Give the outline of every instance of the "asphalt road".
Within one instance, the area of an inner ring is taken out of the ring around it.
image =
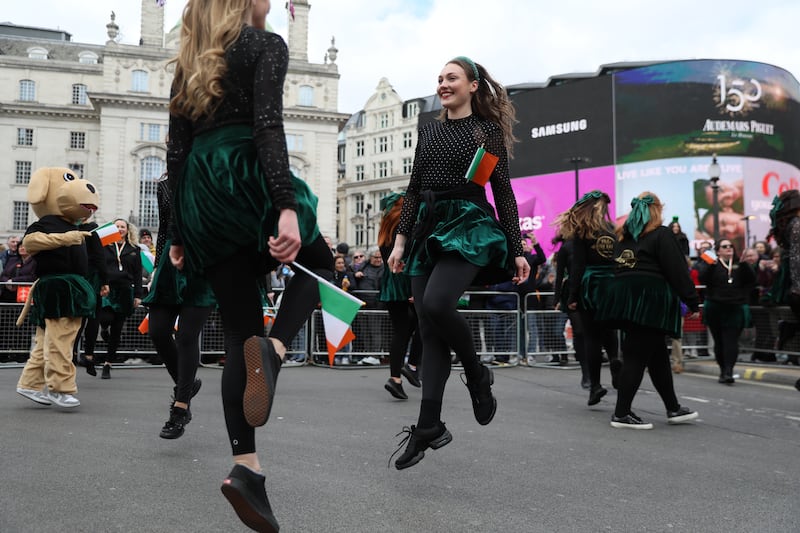
[[[394,401],[383,388],[388,370],[365,368],[342,370],[306,367],[283,369],[269,425],[258,431],[258,444],[268,480],[267,489],[283,532],[592,532],[596,531],[699,532],[797,532],[800,528],[798,497],[800,473],[800,394],[792,386],[743,380],[731,387],[718,384],[714,375],[686,373],[675,377],[680,402],[700,412],[696,423],[668,427],[662,405],[647,377],[634,403],[634,411],[656,425],[650,432],[615,429],[609,426],[615,395],[613,390],[599,405],[589,408],[575,369],[513,367],[496,371],[497,417],[485,428],[474,421],[467,391],[454,372],[447,387],[443,417],[454,438],[448,446],[428,453],[420,464],[401,472],[387,466],[402,427],[415,423],[421,392],[405,384],[410,401]],[[233,532],[246,530],[220,493],[220,483],[231,467],[219,393],[220,369],[204,368],[198,373],[205,384],[191,406],[195,417],[183,437],[172,442],[157,436],[166,417],[172,385],[164,368],[115,369],[112,380],[92,379],[79,369],[81,407],[70,413],[39,406],[14,393],[20,368],[0,368],[0,532]]]

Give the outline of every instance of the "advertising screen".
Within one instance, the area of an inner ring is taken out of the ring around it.
[[[511,99],[516,108],[517,123],[514,129],[515,135],[519,140],[514,149],[515,158],[509,161],[511,178],[552,173],[572,168],[571,159],[577,157],[590,160],[589,166],[600,167],[613,164],[613,141],[611,76],[603,76],[543,89],[537,89],[514,94]]]

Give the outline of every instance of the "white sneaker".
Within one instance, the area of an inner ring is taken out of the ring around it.
[[[45,405],[49,406],[52,403],[48,397],[47,393],[43,391],[28,389],[17,387],[16,392],[21,395],[41,405]]]
[[[526,361],[528,366],[533,366],[536,364],[536,360],[535,356],[527,356]]]
[[[80,406],[80,401],[74,396],[70,394],[66,393],[54,392],[50,391],[48,394],[49,400],[54,404],[59,407],[66,408],[72,408]]]
[[[380,365],[380,361],[378,358],[371,356],[367,356],[367,357],[362,358],[361,363],[365,365]]]

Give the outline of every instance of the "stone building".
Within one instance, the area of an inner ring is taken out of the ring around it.
[[[168,60],[176,54],[180,25],[164,34],[164,11],[153,0],[141,0],[141,37],[138,45],[119,43],[119,27],[112,11],[107,27],[108,40],[103,44],[74,43],[66,31],[0,24],[0,192],[0,236],[21,233],[33,219],[26,200],[27,183],[33,170],[46,166],[69,166],[97,184],[102,202],[96,218],[101,223],[123,216],[140,227],[157,228],[156,181],[166,168],[167,109],[172,75]],[[337,137],[348,116],[337,111],[339,77],[334,40],[328,50],[319,52],[322,62],[309,62],[307,49],[310,6],[308,0],[295,0],[295,19],[288,22],[289,68],[284,88],[285,129],[291,167],[320,197],[318,216],[322,233],[333,234],[336,229]]]

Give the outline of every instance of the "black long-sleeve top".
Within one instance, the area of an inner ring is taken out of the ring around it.
[[[572,241],[573,254],[569,267],[569,278],[568,285],[569,289],[567,303],[577,302],[581,283],[587,267],[592,266],[605,266],[612,267],[616,264],[614,260],[614,253],[616,242],[616,237],[610,224],[604,231],[594,238],[581,238],[575,237]]]
[[[730,278],[728,268],[719,260],[712,265],[702,262],[698,266],[699,281],[706,286],[705,296],[706,300],[724,304],[744,304],[748,303],[751,292],[756,282],[756,274],[748,263],[735,262],[731,265]]]
[[[681,300],[695,313],[699,308],[699,297],[688,271],[685,257],[671,231],[663,225],[644,235],[642,235],[637,242],[627,235],[622,241],[617,242],[615,253],[617,264],[616,275],[621,276],[642,274],[663,277],[669,284]]]
[[[113,243],[103,248],[105,263],[105,269],[108,275],[109,285],[119,287],[134,287],[134,298],[142,298],[143,294],[142,283],[142,266],[139,246],[133,246],[126,241],[122,247],[118,247],[117,243]]]
[[[279,35],[244,25],[238,39],[225,51],[226,73],[221,81],[224,95],[217,108],[210,114],[195,122],[180,116],[170,114],[167,168],[174,190],[182,167],[192,147],[194,137],[204,132],[223,126],[239,124],[252,125],[254,141],[257,149],[258,157],[274,209],[296,209],[297,203],[290,175],[283,121],[283,86],[288,67],[288,47]],[[172,96],[177,92],[173,85]]]
[[[35,256],[37,264],[37,276],[42,277],[48,275],[75,274],[85,277],[89,276],[89,257],[85,240],[80,245],[62,246],[52,249],[39,251]],[[34,233],[56,234],[79,230],[77,226],[56,215],[46,215],[30,225],[26,231],[25,236]]]
[[[515,258],[523,255],[520,234],[517,204],[510,183],[507,154],[502,129],[494,123],[472,115],[462,119],[433,121],[420,127],[413,168],[402,211],[397,232],[407,237],[412,234],[420,202],[420,192],[427,190],[438,192],[459,188],[464,185],[466,172],[478,148],[482,146],[490,153],[500,158],[490,178],[496,208],[500,224],[509,238],[509,248]]]

